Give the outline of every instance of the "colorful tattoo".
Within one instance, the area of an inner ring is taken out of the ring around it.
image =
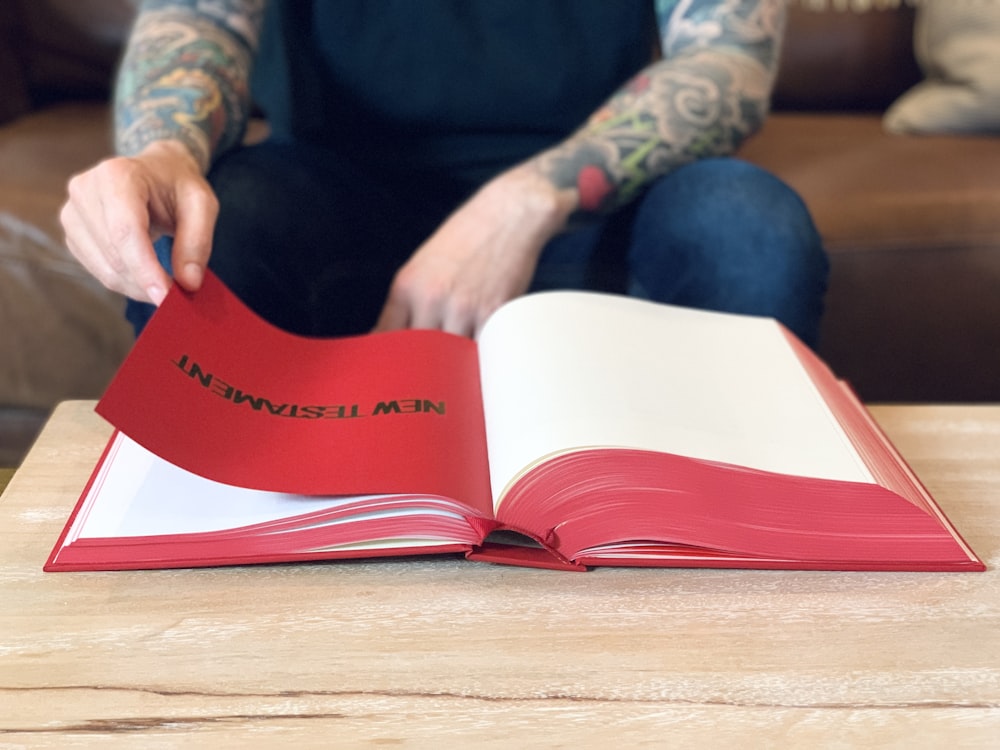
[[[120,68],[116,89],[116,144],[119,154],[136,154],[153,141],[168,138],[183,141],[206,170],[214,155],[234,144],[242,137],[250,109],[249,76],[251,62],[257,46],[266,0],[144,0]]]
[[[559,188],[577,192],[579,212],[589,214],[609,211],[631,200],[652,180],[684,164],[705,157],[732,153],[765,119],[777,64],[785,16],[785,0],[657,0],[662,58],[636,76],[591,117],[575,135],[542,158],[538,168]]]

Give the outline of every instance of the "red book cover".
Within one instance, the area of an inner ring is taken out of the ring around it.
[[[464,500],[484,514],[490,514],[488,474],[476,346],[471,340],[434,331],[403,331],[353,337],[324,339],[291,335],[263,321],[232,295],[215,276],[209,273],[197,295],[176,288],[153,318],[97,406],[98,413],[137,442],[165,460],[213,480],[249,488],[306,494],[402,493],[430,493]]]

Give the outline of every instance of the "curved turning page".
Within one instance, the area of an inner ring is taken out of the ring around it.
[[[207,274],[202,289],[191,295],[175,286],[138,341],[99,404],[98,412],[125,434],[160,457],[188,471],[225,484],[287,493],[341,495],[399,493],[444,496],[465,502],[485,518],[491,515],[476,345],[470,340],[436,331],[408,331],[335,339],[306,338],[282,331],[254,315],[213,274]]]

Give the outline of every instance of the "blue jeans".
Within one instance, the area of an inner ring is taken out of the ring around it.
[[[269,143],[231,153],[219,161],[209,176],[221,204],[209,267],[258,314],[283,328],[307,335],[343,335],[369,330],[377,318],[395,271],[450,212],[476,188],[444,177],[378,172],[322,150],[300,145]],[[739,160],[722,158],[695,162],[657,180],[633,204],[602,220],[557,236],[544,250],[531,289],[574,288],[618,292],[678,305],[775,317],[812,347],[817,341],[828,267],[822,245],[805,205],[791,189],[770,174]],[[139,333],[154,308],[131,301],[126,312]],[[161,262],[169,269],[170,238],[156,244]]]

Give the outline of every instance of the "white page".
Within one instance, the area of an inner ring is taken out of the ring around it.
[[[522,297],[502,307],[483,328],[479,344],[494,502],[512,480],[542,457],[583,447],[607,446],[646,449],[794,475],[865,482],[874,481],[773,320],[692,310],[628,298],[582,292],[547,292]]]
[[[115,438],[109,456],[91,490],[75,525],[73,538],[120,537],[195,533],[223,530],[272,521],[359,502],[360,496],[306,496],[241,488],[212,481],[184,470],[159,458],[119,432]],[[352,516],[351,521],[382,515],[400,516],[414,513],[435,513],[461,519],[460,514],[427,507],[418,509],[397,509],[389,511],[374,511]],[[435,500],[428,500],[428,506],[435,504]],[[100,503],[94,502],[99,492]]]

